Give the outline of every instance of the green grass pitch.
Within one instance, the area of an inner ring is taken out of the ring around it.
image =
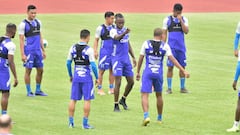
[[[19,82],[19,86],[12,89],[9,106],[9,113],[16,123],[13,127],[13,133],[19,135],[30,135],[34,134],[49,135],[77,134],[94,135],[146,135],[150,134],[155,135],[222,135],[226,134],[225,129],[232,126],[237,97],[237,92],[234,92],[231,87],[236,66],[237,60],[233,55],[233,43],[236,26],[240,17],[239,13],[188,13],[184,15],[189,19],[190,32],[186,37],[186,42],[188,50],[188,65],[187,70],[191,73],[191,78],[187,80],[187,87],[191,93],[186,95],[179,94],[179,83],[178,70],[175,70],[173,85],[173,95],[164,95],[164,103],[163,124],[159,125],[155,122],[157,114],[154,93],[150,97],[150,112],[151,122],[149,127],[141,127],[143,116],[140,99],[140,82],[136,82],[132,91],[127,100],[130,110],[117,113],[113,113],[113,96],[109,95],[101,97],[97,95],[91,106],[90,123],[97,128],[93,130],[84,130],[81,128],[82,112],[82,102],[78,102],[75,117],[75,122],[76,128],[72,129],[68,129],[68,105],[71,85],[68,77],[65,63],[68,51],[70,46],[79,41],[79,30],[85,27],[91,31],[91,40],[90,45],[93,45],[95,29],[99,25],[104,22],[103,14],[49,14],[37,15],[43,24],[43,37],[48,40],[49,45],[46,49],[47,55],[45,62],[45,68],[42,89],[48,93],[49,97],[43,97],[27,98],[23,79],[24,69],[20,57],[20,52],[18,34],[14,40],[17,46],[15,61],[16,63]],[[155,27],[162,27],[162,19],[169,14],[125,14],[126,24],[131,30],[131,41],[136,57],[138,58],[141,45],[146,40],[152,38],[152,32]],[[6,23],[11,22],[18,24],[25,18],[25,15],[0,15],[1,19],[0,26],[0,32],[3,36]],[[33,70],[32,79],[32,89],[35,90],[35,70]],[[107,74],[106,74],[103,86],[106,92],[108,87]],[[121,93],[123,92],[125,81],[123,78]],[[166,80],[164,83],[164,89],[166,89]]]

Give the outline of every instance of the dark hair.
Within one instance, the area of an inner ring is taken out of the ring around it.
[[[27,10],[28,11],[35,9],[36,9],[36,6],[34,5],[28,5]]]
[[[85,39],[90,35],[90,31],[86,29],[84,29],[80,31],[80,37],[81,39]]]
[[[6,26],[6,29],[16,29],[16,25],[12,23],[8,23]]]
[[[124,18],[124,17],[121,13],[118,13],[115,15],[115,19],[120,18]]]
[[[174,11],[182,11],[183,7],[180,3],[176,3],[173,8]]]
[[[114,13],[112,11],[109,11],[105,12],[104,16],[105,18],[109,17],[114,16]]]
[[[161,28],[155,28],[154,31],[154,36],[160,36],[164,33],[163,32]]]

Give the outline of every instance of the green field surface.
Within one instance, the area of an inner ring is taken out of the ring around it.
[[[140,91],[140,82],[136,81],[134,87],[127,100],[129,108],[128,112],[123,110],[119,113],[113,112],[113,95],[100,96],[96,94],[96,98],[92,103],[89,121],[95,128],[94,130],[83,130],[81,126],[83,102],[78,102],[75,114],[75,129],[68,129],[68,107],[71,83],[69,81],[66,66],[66,59],[70,46],[78,42],[80,30],[87,27],[91,32],[91,38],[90,45],[93,46],[95,31],[96,27],[104,22],[103,14],[39,14],[38,17],[42,22],[43,26],[42,33],[44,38],[48,40],[49,45],[46,49],[47,59],[45,60],[44,75],[42,86],[42,90],[48,93],[49,97],[36,97],[32,98],[26,97],[26,92],[23,78],[24,74],[24,69],[21,61],[18,34],[14,40],[17,47],[15,58],[19,82],[18,88],[12,88],[8,112],[16,123],[13,126],[13,134],[20,135],[84,135],[188,135],[219,135],[232,134],[226,133],[226,129],[231,127],[233,123],[237,97],[237,93],[232,90],[231,85],[233,80],[237,59],[233,54],[233,45],[236,27],[240,17],[240,13],[186,13],[185,15],[189,20],[190,32],[186,37],[188,65],[187,70],[191,73],[191,78],[186,81],[186,85],[191,94],[180,94],[178,71],[179,70],[175,69],[173,81],[173,94],[169,95],[163,94],[164,102],[163,122],[161,126],[156,123],[157,114],[154,93],[150,97],[150,114],[151,122],[148,127],[142,127],[143,114],[141,106]],[[153,29],[157,27],[162,27],[162,20],[169,14],[125,14],[126,24],[131,30],[130,40],[134,49],[135,55],[138,59],[141,46],[144,41],[152,38]],[[5,25],[9,22],[19,24],[27,15],[0,15],[0,33],[2,36],[5,32]],[[108,91],[108,74],[106,73],[103,87],[106,92]],[[32,89],[35,90],[35,70],[32,71]],[[121,92],[123,93],[126,82],[123,78]],[[166,80],[164,83],[164,93],[166,89]],[[165,71],[168,69],[164,66]],[[167,74],[164,74],[165,79]]]

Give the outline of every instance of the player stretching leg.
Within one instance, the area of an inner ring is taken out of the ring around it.
[[[83,111],[84,109],[84,114],[82,122],[82,125],[84,129],[92,129],[93,127],[88,124],[88,116],[89,118],[91,100],[95,99],[94,98],[94,92],[93,81],[91,73],[91,68],[96,78],[96,82],[97,84],[98,74],[97,67],[94,61],[95,61],[93,50],[93,49],[88,46],[88,43],[90,39],[90,32],[85,29],[80,31],[80,42],[72,46],[69,51],[67,62],[67,67],[70,78],[71,83],[72,81],[71,100],[69,104],[69,126],[70,128],[74,127],[74,118],[75,106],[78,100],[81,100],[83,96],[84,98],[84,106]],[[72,61],[74,61],[75,65],[74,72],[74,76],[72,76],[71,65]]]
[[[236,31],[236,33],[234,45],[234,54],[237,58],[238,56],[238,61],[236,69],[235,77],[234,79],[233,86],[232,84],[234,90],[237,90],[237,83],[240,73],[240,57],[238,48],[240,36],[240,23],[239,21]],[[227,132],[237,132],[239,131],[239,127],[240,113],[240,89],[238,92],[238,99],[237,106],[235,114],[235,120],[232,128],[228,129],[227,128]]]
[[[130,60],[129,55],[130,54],[133,60],[134,67],[136,66],[136,62],[134,54],[131,46],[129,40],[129,34],[130,30],[124,26],[125,21],[123,15],[119,13],[115,15],[115,19],[116,27],[110,31],[110,36],[114,39],[113,44],[113,55],[112,60],[113,70],[113,74],[115,78],[114,98],[114,102],[115,102],[114,106],[114,110],[115,112],[119,112],[120,111],[119,106],[120,103],[126,111],[128,107],[126,103],[126,98],[132,89],[133,85],[134,85],[133,72],[133,68]],[[125,88],[125,91],[120,101],[118,101],[119,97],[119,93],[120,89],[122,76],[126,76],[127,84]]]
[[[98,66],[99,70],[99,77],[98,92],[96,92],[100,95],[105,95],[105,93],[103,89],[102,88],[103,75],[105,71],[105,70],[109,70],[109,94],[113,94],[114,90],[114,84],[113,86],[114,80],[114,78],[112,72],[111,57],[113,46],[113,40],[110,36],[109,34],[110,30],[115,26],[113,26],[114,18],[114,13],[110,11],[109,11],[105,13],[105,24],[103,24],[98,27],[97,28],[95,36],[94,47],[94,51],[95,59],[99,58],[98,57],[98,50],[97,52],[98,46],[99,38],[101,38],[101,44],[99,60]]]
[[[163,41],[167,42],[166,41],[167,35],[168,35],[168,45],[169,43],[173,55],[184,69],[186,66],[186,49],[184,35],[185,33],[186,35],[189,31],[187,18],[182,16],[182,10],[183,8],[181,4],[175,4],[173,10],[173,15],[171,16],[166,17],[163,22],[163,27],[164,37]],[[169,59],[167,62],[168,69],[167,76],[167,81],[168,87],[167,94],[171,94],[172,92],[172,83],[173,69],[174,65]],[[179,71],[180,81],[180,92],[183,93],[188,93],[188,91],[185,87],[185,76],[183,72]]]
[[[0,91],[2,92],[2,96],[1,103],[2,110],[1,114],[7,114],[8,102],[9,97],[10,93],[10,79],[9,66],[14,77],[14,85],[12,86],[16,87],[18,83],[15,66],[14,59],[14,54],[16,49],[16,45],[11,41],[11,38],[14,38],[16,31],[16,26],[17,25],[10,23],[6,25],[6,32],[5,36],[0,37]]]
[[[163,102],[162,96],[163,78],[163,61],[165,54],[181,72],[184,73],[185,77],[189,77],[189,73],[182,67],[174,57],[168,44],[163,42],[162,39],[162,33],[163,33],[162,29],[158,28],[157,27],[154,31],[154,39],[152,40],[148,40],[144,42],[141,49],[137,68],[137,72],[136,79],[140,81],[140,72],[142,64],[144,57],[146,57],[146,64],[145,68],[143,72],[142,79],[141,91],[142,95],[142,107],[144,114],[144,119],[142,124],[143,126],[147,126],[150,121],[149,114],[149,105],[148,98],[150,93],[152,93],[152,85],[157,96],[156,97],[157,111],[158,113],[157,120],[160,124],[162,120]]]

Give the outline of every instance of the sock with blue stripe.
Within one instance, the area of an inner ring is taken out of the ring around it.
[[[185,78],[180,78],[180,85],[181,89],[184,89],[185,87]]]
[[[73,117],[69,117],[69,123],[72,123],[70,124],[74,123],[74,118]]]
[[[26,87],[27,93],[31,93],[32,91],[31,92],[31,88],[30,84],[26,84]]]
[[[162,115],[160,114],[158,114],[157,120],[160,121],[162,121]]]
[[[112,85],[111,83],[109,86],[110,89],[113,89],[114,87],[113,83]]]
[[[168,89],[172,89],[172,78],[167,78]]]
[[[7,114],[7,110],[2,110],[1,113],[2,115]]]
[[[101,90],[102,89],[102,85],[98,85],[98,90]]]
[[[83,118],[82,124],[84,125],[88,125],[88,118],[84,117]]]
[[[38,84],[37,82],[36,87],[36,92],[40,92],[41,90],[41,84]]]
[[[148,112],[144,112],[144,119],[145,119],[149,117],[149,113]]]

